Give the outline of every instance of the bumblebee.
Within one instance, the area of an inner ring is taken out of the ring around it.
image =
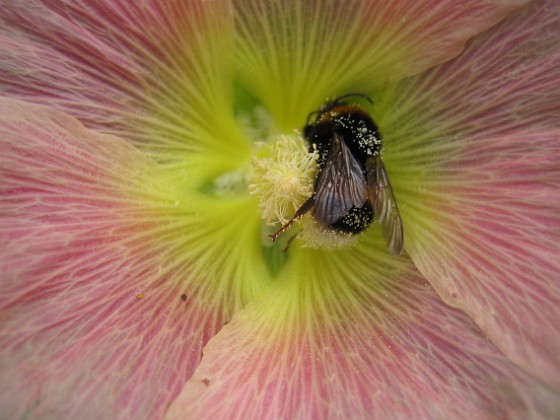
[[[342,100],[352,96],[359,96],[373,103],[368,96],[357,93],[351,93],[327,102],[318,110],[310,113],[302,133],[310,146],[310,151],[317,150],[319,154],[318,160],[319,168],[314,187],[314,194],[300,207],[289,221],[270,236],[273,241],[297,220],[310,211],[318,223],[326,229],[349,234],[357,234],[365,230],[376,217],[382,228],[382,233],[389,251],[395,255],[401,255],[403,248],[403,227],[396,200],[385,167],[381,158],[382,138],[374,121],[365,109],[358,105],[348,104]]]

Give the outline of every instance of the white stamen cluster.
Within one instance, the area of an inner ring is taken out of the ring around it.
[[[318,152],[309,153],[307,144],[300,135],[287,136],[281,135],[274,144],[265,146],[264,156],[253,158],[251,166],[252,171],[249,186],[249,193],[259,197],[259,206],[263,218],[270,226],[279,221],[283,225],[293,216],[295,212],[314,191],[314,183],[318,168],[317,160]]]

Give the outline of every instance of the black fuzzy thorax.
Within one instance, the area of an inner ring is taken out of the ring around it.
[[[365,170],[365,163],[368,157],[380,154],[382,147],[382,140],[377,127],[370,116],[361,107],[353,105],[338,105],[332,108],[323,110],[315,122],[304,127],[303,133],[310,146],[310,152],[312,152],[315,146],[319,154],[318,162],[321,168],[327,160],[333,139],[333,134],[335,130],[343,136],[345,142],[357,160]]]

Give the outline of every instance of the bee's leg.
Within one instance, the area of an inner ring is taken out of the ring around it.
[[[297,220],[300,218],[311,209],[314,203],[314,196],[312,196],[297,210],[295,214],[286,224],[281,227],[275,232],[268,236],[274,241]]]

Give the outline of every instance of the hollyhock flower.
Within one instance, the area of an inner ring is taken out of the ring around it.
[[[302,2],[279,0],[145,2],[28,0],[5,2],[0,11],[0,136],[1,396],[0,409],[4,418],[93,418],[472,417],[551,417],[560,411],[560,161],[560,48],[560,9],[556,1],[400,1]],[[350,92],[366,93],[375,100],[368,108],[385,140],[383,156],[402,215],[406,252],[398,258],[389,254],[377,223],[340,250],[324,238],[309,247],[297,236],[288,249],[267,239],[268,209],[288,216],[310,192],[314,161],[294,142],[308,115],[329,98]]]

